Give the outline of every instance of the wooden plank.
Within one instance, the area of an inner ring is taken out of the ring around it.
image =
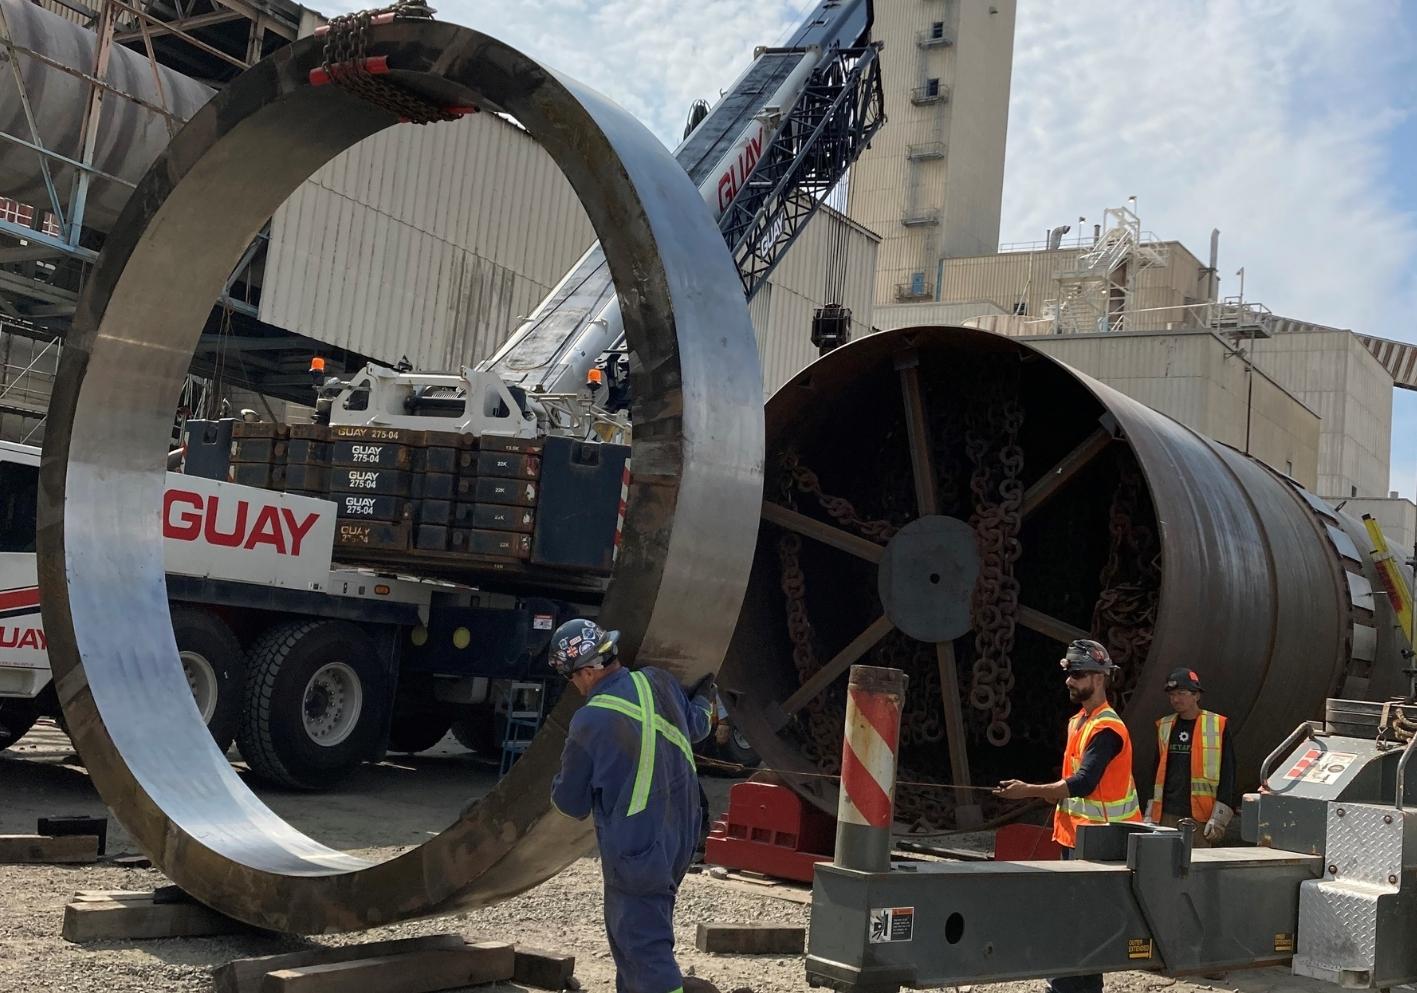
[[[432,950],[461,949],[467,944],[462,936],[453,932],[434,935],[338,946],[314,946],[293,952],[233,960],[213,970],[213,993],[259,993],[267,973],[290,969]]]
[[[696,946],[702,952],[721,954],[801,954],[805,951],[806,929],[802,927],[755,923],[745,924],[700,924],[697,929]]]
[[[94,835],[76,835],[53,837],[38,835],[0,835],[0,864],[31,863],[58,864],[92,863],[98,860],[98,838]]]
[[[567,988],[567,982],[572,978],[575,968],[575,957],[529,947],[516,946],[513,981],[517,983],[548,990],[559,991]]]
[[[260,993],[347,993],[352,990],[369,990],[381,993],[426,993],[511,980],[515,967],[515,953],[511,944],[489,942],[469,945],[462,949],[439,949],[274,971],[266,974]]]
[[[154,904],[150,893],[142,897],[124,896],[118,899],[80,899],[66,904],[62,934],[66,940],[77,943],[117,939],[143,939],[202,936],[244,933],[250,928],[197,902]]]

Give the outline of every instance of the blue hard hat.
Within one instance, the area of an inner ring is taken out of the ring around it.
[[[600,666],[615,659],[620,632],[616,631],[607,631],[590,619],[576,618],[563,623],[552,636],[548,660],[552,669],[568,679],[574,671],[591,666]]]

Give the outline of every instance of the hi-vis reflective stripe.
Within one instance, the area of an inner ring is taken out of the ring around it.
[[[1202,775],[1210,795],[1214,795],[1220,776],[1221,732],[1219,715],[1206,711],[1201,714],[1199,723],[1202,749],[1203,769]],[[1193,782],[1192,787],[1193,793],[1199,792]]]
[[[636,688],[639,705],[605,693],[593,698],[586,705],[612,710],[641,723],[641,745],[637,772],[627,816],[638,813],[646,809],[652,782],[656,741],[656,733],[662,735],[683,753],[690,766],[696,768],[691,744],[679,729],[655,711],[652,692],[648,679],[641,673],[632,671],[631,676]]]
[[[1114,802],[1101,802],[1082,797],[1070,797],[1061,802],[1059,806],[1066,812],[1079,819],[1097,823],[1107,823],[1126,820],[1140,815],[1140,808],[1137,794],[1134,788],[1121,800]]]

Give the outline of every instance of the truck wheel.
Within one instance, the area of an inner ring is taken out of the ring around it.
[[[728,761],[739,764],[749,769],[756,768],[761,762],[761,758],[751,746],[742,732],[738,727],[732,726],[727,741],[721,747],[721,753]]]
[[[451,726],[452,735],[464,747],[484,757],[500,755],[505,734],[506,717],[497,712],[492,702],[476,707],[470,716],[454,721]]]
[[[279,625],[263,633],[251,647],[243,713],[238,736],[239,747],[252,772],[271,783],[314,791],[333,786],[374,753],[381,727],[379,715],[388,694],[387,679],[371,638],[359,627],[348,622],[307,621]]]
[[[426,708],[397,709],[392,720],[389,738],[389,751],[404,754],[414,754],[428,750],[439,743],[447,734],[452,724],[452,715],[443,710]]]
[[[236,637],[220,618],[204,610],[176,607],[171,610],[172,625],[183,668],[199,712],[219,749],[225,754],[235,739],[242,709],[242,690],[245,668],[245,655]]]
[[[5,750],[22,738],[32,728],[38,717],[37,711],[30,700],[14,699],[0,700],[0,751]]]

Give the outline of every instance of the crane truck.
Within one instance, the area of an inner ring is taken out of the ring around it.
[[[541,711],[556,691],[541,665],[552,630],[570,616],[595,613],[614,561],[630,469],[629,362],[614,285],[601,250],[593,245],[492,357],[451,374],[372,365],[346,378],[318,383],[315,424],[293,425],[226,420],[187,422],[182,472],[169,472],[161,511],[173,629],[196,706],[223,748],[235,740],[251,770],[266,779],[295,788],[320,789],[388,750],[415,752],[434,745],[450,728],[464,744],[482,751],[510,746],[507,714]],[[675,154],[715,214],[750,299],[885,120],[870,0],[822,0],[781,48],[765,48],[712,109],[697,114]],[[0,747],[7,747],[43,713],[59,714],[46,659],[33,557],[37,449],[0,445]],[[718,734],[730,758],[752,757],[740,734]],[[850,318],[837,308],[825,316],[829,338]]]

